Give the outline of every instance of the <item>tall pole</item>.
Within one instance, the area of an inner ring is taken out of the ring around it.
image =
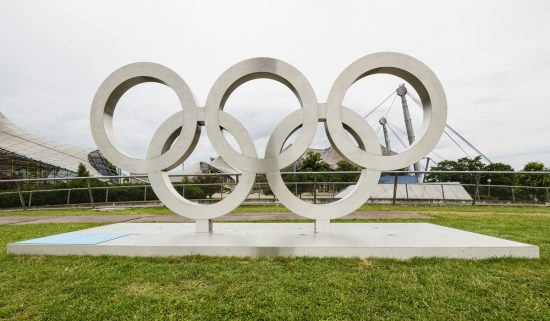
[[[396,91],[397,95],[401,97],[401,100],[404,117],[405,125],[409,143],[409,146],[413,144],[415,140],[414,132],[411,117],[409,111],[408,104],[406,98],[407,90],[404,84],[401,84]],[[421,171],[421,167],[418,162],[414,164],[414,171]],[[421,176],[419,173],[415,173],[419,182],[421,181]]]
[[[386,125],[387,124],[387,120],[385,117],[381,117],[383,118],[380,118],[379,123],[381,124],[383,131],[386,148],[389,152],[391,149],[391,147],[388,133]]]

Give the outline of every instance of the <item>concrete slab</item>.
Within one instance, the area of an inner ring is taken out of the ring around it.
[[[17,244],[45,244],[60,245],[64,244],[69,245],[93,245],[101,243],[118,238],[123,237],[128,235],[128,233],[104,233],[82,232],[70,232],[29,240],[25,241],[17,242]]]
[[[150,256],[176,256],[195,255],[253,257],[292,256],[333,257],[357,257],[361,258],[374,257],[404,259],[415,257],[434,257],[476,259],[483,259],[497,257],[539,258],[539,248],[535,246],[427,223],[332,223],[330,233],[315,235],[313,223],[214,223],[214,233],[195,233],[194,223],[119,223],[78,231],[84,233],[120,233],[129,235],[92,245],[86,245],[23,243],[12,243],[7,245],[8,253],[15,254]]]

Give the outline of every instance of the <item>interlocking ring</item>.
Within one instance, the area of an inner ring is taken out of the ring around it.
[[[350,65],[339,75],[330,91],[327,103],[327,119],[326,123],[327,135],[332,145],[341,156],[358,166],[386,170],[393,170],[407,167],[423,158],[435,147],[441,136],[446,123],[447,113],[447,106],[445,94],[441,84],[433,72],[425,65],[416,59],[406,55],[397,53],[375,53],[361,58]],[[420,136],[411,146],[404,151],[395,155],[381,156],[361,150],[350,141],[346,134],[343,126],[341,112],[342,102],[347,91],[355,82],[366,76],[379,73],[395,75],[409,82],[419,95],[423,108],[423,123]]]
[[[195,98],[184,80],[171,70],[161,65],[153,63],[133,63],[125,66],[115,71],[102,83],[95,96],[93,101],[90,115],[92,135],[99,149],[107,159],[121,168],[134,173],[146,173],[159,170],[169,170],[174,168],[183,161],[193,142],[194,137],[198,129]],[[169,151],[160,156],[144,160],[132,158],[124,153],[115,141],[112,125],[112,120],[117,103],[124,93],[136,85],[147,82],[154,82],[163,84],[174,90],[181,103],[183,118],[181,137]]]
[[[167,207],[176,213],[182,213],[187,217],[195,219],[208,219],[218,217],[230,212],[240,205],[246,198],[249,194],[255,181],[256,173],[243,170],[235,189],[226,197],[222,200],[216,203],[204,205],[195,203],[186,199],[175,190],[166,171],[156,171],[148,174],[148,178],[156,194],[161,202]],[[160,126],[154,135],[149,146],[147,157],[152,158],[157,157],[168,150],[176,138],[181,137],[180,133],[182,120],[181,112],[172,116]],[[256,150],[252,139],[245,130],[240,122],[225,112],[220,112],[220,125],[234,137],[243,153],[249,157],[256,157]],[[200,136],[200,130],[196,136],[193,144],[190,150],[194,149]],[[199,113],[199,121],[204,120]]]
[[[238,63],[230,68],[220,76],[213,86],[206,102],[206,114],[205,125],[209,139],[214,148],[227,163],[235,168],[263,173],[275,171],[290,165],[306,152],[314,138],[316,131],[318,119],[318,105],[314,91],[308,81],[297,69],[282,61],[270,58],[253,58]],[[270,157],[259,159],[245,156],[235,151],[228,143],[221,131],[218,116],[230,94],[243,83],[260,78],[265,78],[277,81],[288,87],[297,97],[302,107],[300,111],[303,118],[300,134],[292,145],[287,149]]]
[[[307,80],[297,69],[282,61],[270,58],[255,58],[243,61],[231,67],[216,80],[208,96],[205,108],[198,107],[189,87],[177,74],[166,67],[152,63],[136,63],[120,68],[108,77],[99,88],[92,103],[91,118],[92,135],[100,151],[112,162],[123,169],[136,173],[146,173],[157,196],[168,208],[180,215],[199,220],[215,218],[230,212],[244,201],[250,193],[257,173],[265,173],[272,191],[282,204],[297,214],[311,219],[328,220],[344,216],[352,212],[366,202],[376,187],[381,171],[403,168],[415,163],[429,153],[441,136],[446,122],[447,108],[445,94],[439,81],[433,72],[421,62],[409,56],[397,53],[377,53],[363,57],[347,67],[334,83],[326,104],[318,103],[313,89]],[[419,95],[423,106],[424,119],[420,138],[402,153],[388,156],[383,156],[374,130],[355,112],[342,106],[342,102],[347,91],[357,80],[375,73],[385,73],[398,76],[409,82]],[[294,196],[287,188],[281,176],[280,170],[298,160],[307,150],[314,138],[318,122],[325,122],[325,130],[331,144],[341,157],[362,168],[358,182],[343,199],[330,204],[309,204]],[[118,101],[124,93],[134,86],[145,82],[157,82],[167,85],[175,91],[182,105],[182,110],[168,118],[158,129],[150,142],[146,159],[135,159],[122,152],[113,138],[112,127],[112,118]],[[223,110],[226,101],[233,91],[245,82],[260,78],[267,78],[281,82],[293,92],[300,102],[301,108],[287,116],[275,129],[269,139],[263,159],[258,158],[252,138],[242,124]],[[214,148],[227,163],[241,172],[238,184],[229,196],[215,204],[201,205],[185,199],[173,187],[166,173],[188,158],[196,146],[200,136],[201,126],[205,126],[208,137]],[[235,151],[225,138],[221,130],[227,130],[236,140],[242,152]],[[295,142],[283,150],[284,143],[298,128],[301,132]],[[357,142],[358,147],[348,138],[346,132],[350,133]]]
[[[324,204],[312,204],[304,201],[297,197],[289,191],[282,178],[280,171],[272,172],[266,174],[269,185],[274,195],[291,211],[306,218],[327,220],[344,216],[354,211],[366,202],[376,187],[380,177],[381,172],[377,170],[367,169],[363,169],[357,183],[347,195],[341,199],[332,203]],[[381,149],[375,133],[370,126],[364,126],[364,120],[356,113],[346,108],[342,108],[342,118],[345,125],[358,143],[360,147],[375,155],[381,155]],[[301,112],[293,112],[282,121],[274,131],[269,140],[267,146],[266,156],[274,156],[281,150],[285,142],[290,136],[300,125],[303,120]]]

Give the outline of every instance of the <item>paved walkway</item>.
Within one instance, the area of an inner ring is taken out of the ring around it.
[[[102,215],[58,216],[0,216],[0,225],[11,225],[57,223],[107,223],[130,222],[192,222],[192,220],[174,214],[166,215]],[[277,220],[301,220],[305,218],[293,213],[287,212],[268,212],[264,213],[232,213],[213,220],[218,221],[254,221]],[[429,219],[431,217],[412,212],[385,211],[381,212],[357,211],[345,217],[347,219],[389,219],[402,218],[406,219],[411,218]]]

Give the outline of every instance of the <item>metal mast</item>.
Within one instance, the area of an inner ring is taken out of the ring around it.
[[[381,117],[383,118],[380,118],[379,122],[382,127],[383,131],[386,148],[389,152],[391,149],[390,142],[388,133],[386,125],[387,124],[387,120],[385,117]]]
[[[403,110],[405,125],[409,143],[409,146],[413,144],[415,140],[414,132],[411,117],[409,111],[408,104],[406,98],[407,90],[404,84],[401,84],[396,90],[397,95],[401,97],[401,101]],[[421,171],[421,167],[418,162],[414,164],[414,171]],[[418,176],[420,182],[420,174],[417,173],[416,176]]]

